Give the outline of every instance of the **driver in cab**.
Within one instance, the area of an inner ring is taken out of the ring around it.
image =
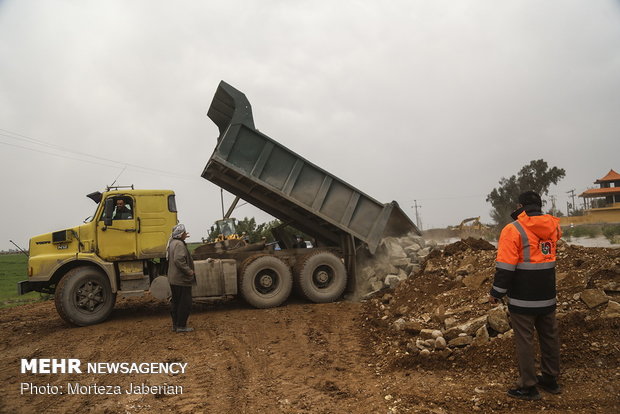
[[[132,212],[129,207],[125,204],[125,200],[121,199],[116,199],[116,207],[112,215],[112,220],[125,220],[133,218]]]

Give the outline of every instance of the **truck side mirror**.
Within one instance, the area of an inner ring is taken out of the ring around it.
[[[114,209],[114,199],[112,198],[108,198],[105,200],[104,211],[104,223],[107,227],[112,225],[112,216]]]

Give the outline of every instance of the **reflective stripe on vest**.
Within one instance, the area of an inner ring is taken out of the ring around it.
[[[529,239],[527,235],[527,234],[522,226],[518,221],[514,221],[512,224],[514,225],[519,232],[521,237],[522,244],[523,258],[523,262],[527,263],[531,261],[530,256],[530,248]]]
[[[510,305],[526,308],[542,308],[552,306],[556,304],[557,300],[556,298],[545,300],[537,300],[533,301],[517,299],[512,298],[508,297],[508,301]]]
[[[497,287],[496,285],[493,285],[492,288],[499,293],[506,293],[508,289],[504,288]]]
[[[529,239],[525,230],[519,222],[515,220],[512,224],[513,224],[518,231],[521,237],[522,245],[523,258],[523,262],[518,263],[515,267],[516,269],[529,270],[536,270],[551,269],[555,267],[555,261],[536,263],[531,263],[531,255],[530,244]],[[509,265],[504,263],[505,267],[496,266],[508,270],[512,270],[508,268]]]
[[[553,262],[533,263],[520,263],[516,265],[516,269],[531,270],[550,269],[555,267],[555,261],[551,261]]]
[[[516,269],[516,265],[502,262],[496,261],[496,266],[497,268],[506,270],[510,271],[514,271]]]

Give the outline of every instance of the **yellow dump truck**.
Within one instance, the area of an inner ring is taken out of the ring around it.
[[[228,239],[198,247],[193,254],[197,284],[191,289],[194,298],[208,298],[240,295],[248,303],[259,308],[278,306],[288,298],[294,285],[303,297],[313,302],[337,301],[347,287],[352,288],[356,280],[356,258],[361,254],[374,254],[382,238],[420,232],[395,202],[383,204],[296,154],[254,128],[250,104],[243,93],[222,81],[218,88],[208,113],[221,131],[215,149],[202,173],[203,177],[279,219],[313,237],[313,249],[296,249],[284,232],[273,231],[281,251],[265,245],[248,245]],[[177,217],[174,192],[167,190],[136,190],[132,188],[110,188],[89,195],[98,205],[92,220],[79,226],[33,237],[29,246],[28,280],[19,282],[18,289],[21,294],[31,291],[54,293],[56,306],[61,317],[72,324],[83,326],[98,323],[106,319],[112,310],[117,296],[141,295],[150,291],[153,296],[164,299],[168,296],[166,246]]]

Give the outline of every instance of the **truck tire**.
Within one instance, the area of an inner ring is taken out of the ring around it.
[[[240,269],[239,276],[239,288],[241,295],[246,302],[257,308],[265,308],[276,307],[280,305],[289,297],[293,284],[292,275],[289,267],[284,262],[277,258],[272,256],[264,255],[250,258],[243,263]]]
[[[295,276],[295,282],[300,293],[307,299],[315,303],[323,303],[332,302],[340,298],[346,288],[347,280],[347,274],[345,266],[338,256],[328,251],[318,251],[305,256],[301,259],[296,267]]]
[[[99,323],[107,319],[114,307],[116,296],[112,291],[108,278],[101,270],[90,266],[85,266],[72,269],[63,276],[56,288],[55,297],[55,303],[57,311],[62,318],[69,323],[79,326],[85,326]]]

